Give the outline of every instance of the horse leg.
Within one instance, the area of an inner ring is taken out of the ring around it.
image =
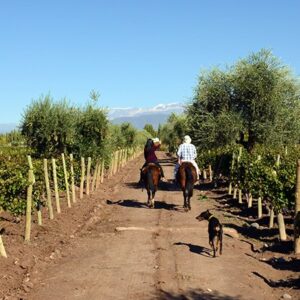
[[[155,191],[153,191],[152,194],[151,207],[154,207],[155,205],[155,198],[154,200],[155,196]]]
[[[148,207],[151,207],[151,191],[149,190],[147,190],[148,199],[147,202]]]
[[[184,192],[184,210],[187,211],[188,211],[187,197]]]
[[[188,197],[188,209],[191,210],[191,204],[190,203],[191,197]]]

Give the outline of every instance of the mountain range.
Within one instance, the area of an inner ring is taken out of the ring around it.
[[[175,113],[179,114],[183,112],[184,108],[183,104],[179,103],[171,103],[169,104],[160,104],[154,107],[142,109],[143,108],[116,108],[110,109],[108,114],[109,118],[113,124],[120,124],[124,122],[128,122],[132,124],[135,128],[141,129],[147,124],[151,124],[157,130],[158,125],[166,122],[171,113]]]
[[[158,125],[166,122],[171,113],[175,113],[179,114],[183,112],[184,108],[183,104],[179,103],[171,103],[169,104],[160,104],[153,107],[147,108],[130,108],[132,107],[124,108],[114,108],[108,109],[108,117],[110,121],[114,124],[120,124],[124,122],[128,122],[138,129],[142,129],[147,124],[151,124],[157,130]],[[16,123],[0,123],[0,134],[9,132],[17,128],[18,124]]]

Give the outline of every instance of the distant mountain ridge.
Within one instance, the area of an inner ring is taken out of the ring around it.
[[[128,122],[138,129],[142,129],[147,124],[152,124],[153,128],[157,129],[159,124],[167,123],[166,122],[171,113],[175,113],[179,114],[183,112],[184,108],[183,104],[179,103],[171,103],[167,104],[159,104],[153,107],[147,108],[114,108],[108,109],[108,117],[110,121],[114,124],[120,124],[126,122]],[[11,132],[13,130],[18,128],[18,123],[0,123],[0,134]]]
[[[147,114],[138,116],[128,117],[122,117],[116,118],[110,121],[114,124],[121,124],[125,122],[128,122],[138,129],[143,129],[146,123],[147,124],[152,124],[152,126],[156,129],[158,128],[159,124],[165,124],[167,120],[170,115],[171,114],[164,114],[160,113],[162,114]]]
[[[163,124],[167,122],[168,117],[173,113],[179,114],[183,112],[184,108],[183,104],[179,103],[171,103],[169,104],[160,104],[155,106],[151,108],[144,108],[146,109],[138,108],[116,108],[110,109],[108,114],[109,118],[113,124],[120,124],[126,122],[128,122],[138,129],[142,129],[147,124],[151,124],[156,130],[159,124]]]

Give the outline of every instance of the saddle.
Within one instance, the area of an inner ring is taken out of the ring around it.
[[[154,163],[150,163],[152,162],[148,163],[140,170],[142,171],[146,168],[150,166],[152,166],[159,167]]]

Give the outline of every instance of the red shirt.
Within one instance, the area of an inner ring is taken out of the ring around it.
[[[154,163],[157,162],[158,158],[156,157],[155,152],[160,146],[160,145],[157,146],[153,145],[146,155],[146,163],[152,163],[150,162]]]

